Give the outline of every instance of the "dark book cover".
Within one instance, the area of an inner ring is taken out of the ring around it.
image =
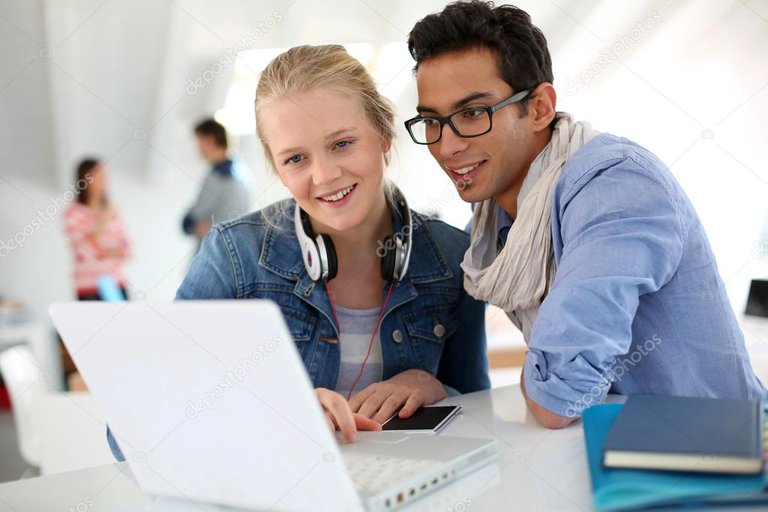
[[[654,395],[631,395],[608,435],[604,445],[604,464],[609,467],[625,467],[662,470],[734,473],[756,473],[762,471],[762,438],[760,401],[681,397]]]

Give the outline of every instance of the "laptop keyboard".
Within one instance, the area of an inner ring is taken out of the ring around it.
[[[350,476],[358,488],[370,494],[376,494],[397,482],[401,482],[411,476],[421,472],[434,465],[435,461],[382,456],[362,455],[351,453],[344,453],[343,458]]]

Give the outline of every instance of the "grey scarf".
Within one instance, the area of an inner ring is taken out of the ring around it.
[[[497,226],[498,205],[493,198],[477,203],[472,220],[472,239],[461,266],[465,273],[464,285],[468,293],[479,300],[485,301],[503,309],[523,334],[527,343],[541,303],[553,283],[556,270],[551,233],[551,216],[553,195],[563,165],[576,151],[597,134],[588,123],[575,122],[570,114],[559,112],[550,142],[532,163],[522,185],[517,201],[517,216],[510,230],[504,247],[499,252]]]

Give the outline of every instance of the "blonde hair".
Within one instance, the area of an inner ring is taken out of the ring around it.
[[[344,95],[358,99],[367,119],[385,142],[390,143],[394,140],[394,108],[390,101],[379,93],[371,76],[360,62],[348,54],[342,45],[324,45],[316,46],[304,45],[294,47],[277,56],[262,72],[256,89],[255,108],[257,132],[270,165],[275,168],[269,147],[259,121],[260,109],[268,100],[283,98],[293,93],[302,92],[317,88],[325,88]],[[389,165],[389,153],[384,153],[385,164]]]

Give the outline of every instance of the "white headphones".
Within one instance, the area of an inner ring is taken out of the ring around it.
[[[295,230],[301,248],[303,261],[310,277],[313,281],[323,280],[328,281],[334,278],[338,272],[338,261],[334,245],[330,235],[320,233],[312,239],[312,230],[309,216],[296,204],[294,216]],[[382,244],[383,250],[378,254],[381,259],[381,276],[386,281],[400,282],[406,274],[409,263],[411,250],[412,221],[410,212],[406,200],[398,188],[393,189],[393,199],[403,220],[403,229],[399,232],[385,238]]]

